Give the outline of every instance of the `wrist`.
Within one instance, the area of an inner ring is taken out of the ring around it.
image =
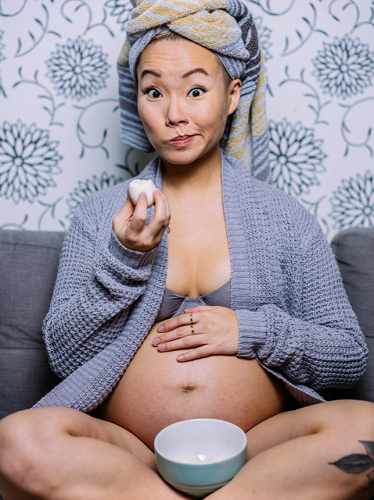
[[[244,310],[236,310],[237,318],[239,326],[239,339],[238,356],[250,359],[255,358],[258,350],[265,345],[267,338],[267,330],[266,317],[263,311],[251,311],[242,309]]]
[[[109,245],[109,250],[113,256],[120,260],[130,267],[135,269],[152,263],[157,252],[160,244],[150,250],[146,251],[140,251],[129,248],[120,241],[112,229]]]

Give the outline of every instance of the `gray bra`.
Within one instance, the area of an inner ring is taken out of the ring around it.
[[[169,318],[183,314],[184,310],[202,305],[215,306],[220,306],[230,308],[231,304],[231,280],[230,280],[218,289],[206,295],[193,298],[186,296],[181,296],[167,288],[165,288],[162,302],[157,316],[155,322],[162,321]]]

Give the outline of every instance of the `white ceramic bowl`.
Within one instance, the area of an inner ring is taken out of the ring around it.
[[[175,488],[195,497],[202,498],[228,483],[237,473],[246,462],[246,450],[247,440],[246,435],[238,426],[222,420],[201,418],[182,421],[171,425],[165,428],[157,434],[154,444],[157,466],[162,477]],[[182,463],[172,459],[177,455],[185,452],[193,453],[199,456],[204,462],[200,464]],[[211,463],[204,463],[209,458],[218,455],[225,457],[222,461]]]

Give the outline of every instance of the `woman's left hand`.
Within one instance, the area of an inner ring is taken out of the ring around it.
[[[228,308],[217,306],[199,306],[194,308],[185,310],[185,314],[177,316],[168,320],[158,327],[157,331],[162,334],[152,340],[153,345],[158,347],[159,352],[165,352],[184,349],[193,348],[193,349],[177,356],[177,360],[183,362],[218,354],[230,355],[234,355],[238,353],[239,339],[239,329],[236,312]],[[192,332],[190,317],[190,312],[192,315],[194,334]]]

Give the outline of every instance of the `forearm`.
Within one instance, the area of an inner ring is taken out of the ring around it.
[[[55,373],[63,379],[77,368],[108,345],[118,336],[126,321],[129,309],[133,301],[122,297],[113,298],[103,287],[98,294],[99,285],[91,284],[67,301],[56,308],[51,309],[44,321],[43,326],[44,338],[51,366]],[[132,298],[137,298],[133,294]]]
[[[275,306],[263,306],[267,320],[267,341],[257,354],[263,363],[270,367],[276,367],[287,377],[292,381],[309,386],[317,391],[331,387],[347,388],[354,384],[363,374],[366,366],[367,350],[363,336],[357,323],[353,322],[353,318],[342,318],[340,325],[335,327],[318,324],[292,317]]]
[[[356,382],[364,373],[368,351],[356,317],[350,305],[341,281],[337,265],[330,249],[316,222],[294,258],[289,272],[293,274],[291,279],[284,281],[294,284],[283,290],[284,305],[264,304],[255,311],[240,311],[238,316],[240,329],[238,356],[250,358],[258,357],[267,367],[277,369],[293,382],[303,384],[317,390],[329,387],[347,388]]]
[[[132,305],[144,291],[158,247],[148,252],[138,252],[127,249],[120,244],[112,232],[108,229],[106,237],[94,231],[90,231],[78,220],[73,223],[64,243],[58,275],[50,309],[43,325],[43,333],[52,368],[60,377],[64,378],[114,340],[123,328]]]

